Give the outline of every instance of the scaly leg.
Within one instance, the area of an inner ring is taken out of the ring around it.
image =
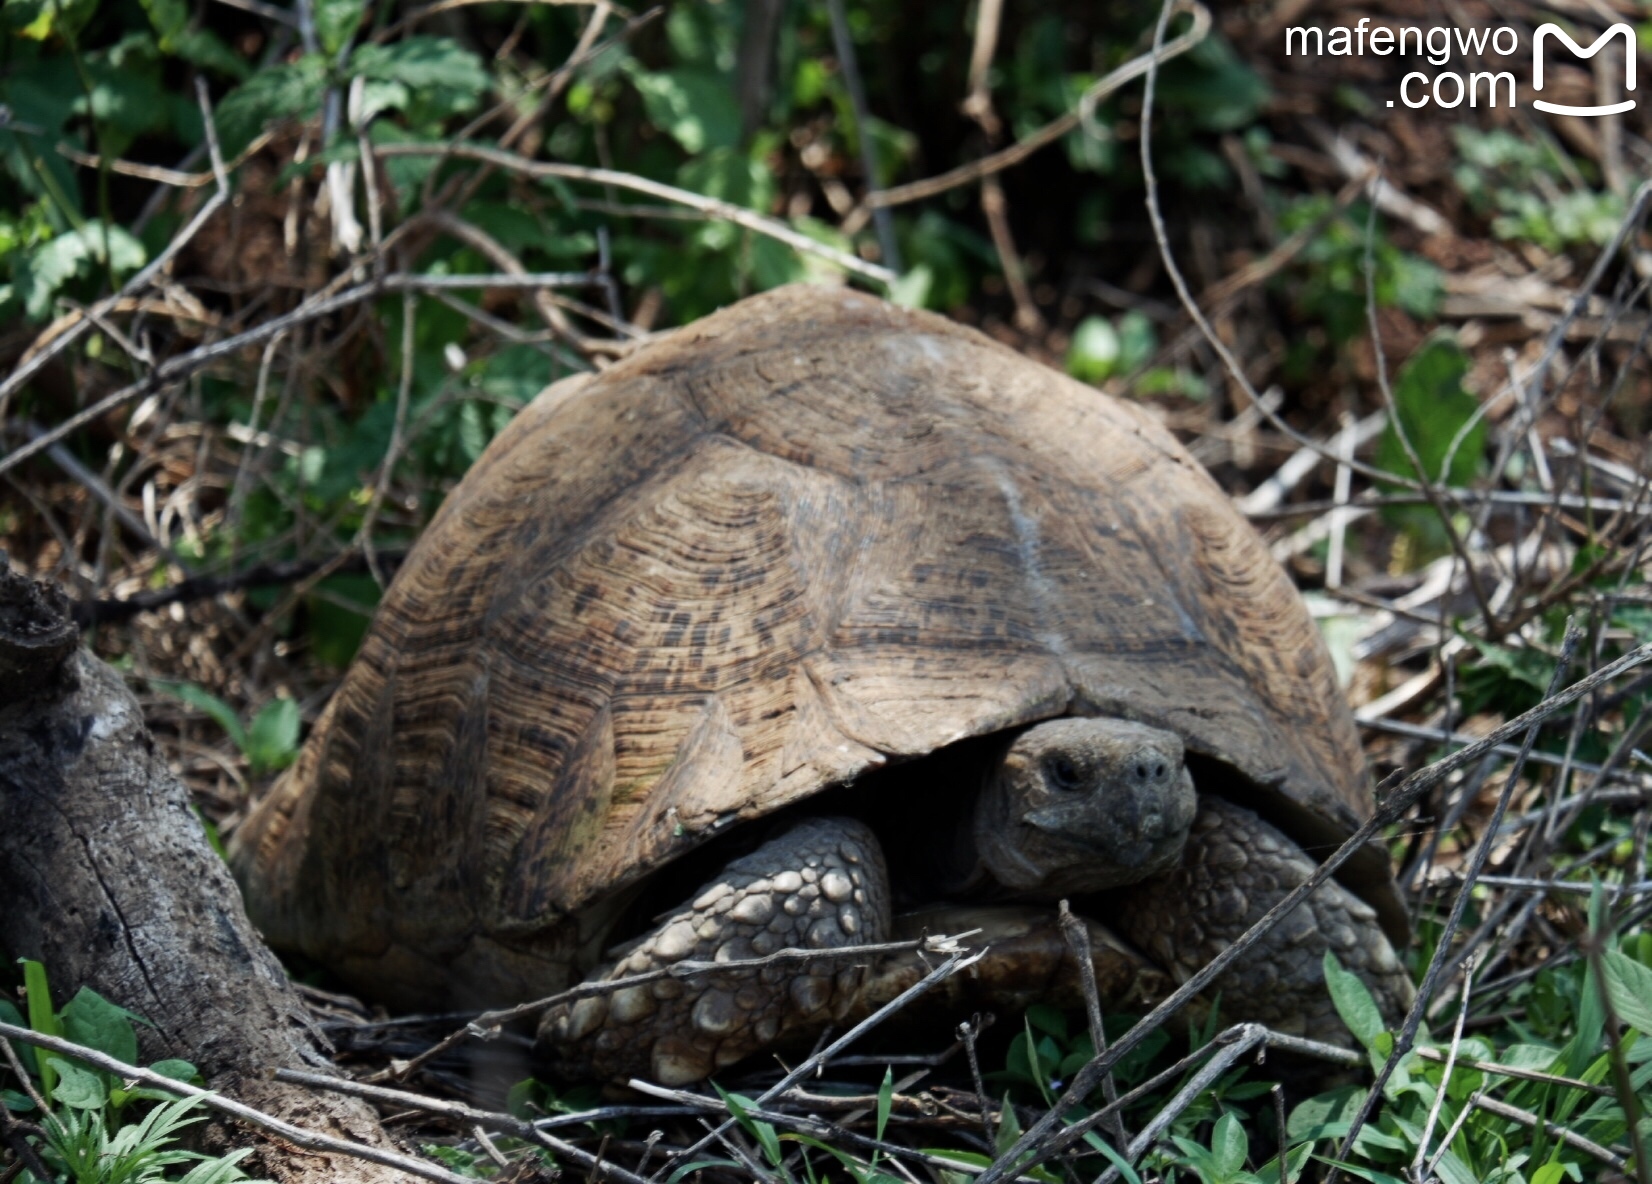
[[[1122,891],[1120,931],[1183,982],[1232,943],[1280,899],[1310,876],[1317,865],[1288,838],[1249,810],[1203,795],[1179,868]],[[1323,976],[1322,961],[1327,948],[1370,987],[1383,1015],[1392,1021],[1405,1012],[1414,995],[1411,983],[1369,906],[1334,881],[1328,881],[1243,955],[1206,992],[1221,993],[1221,1011],[1226,1020],[1254,1020],[1286,1033],[1347,1045],[1351,1040],[1332,1004]]]
[[[540,1046],[560,1075],[621,1081],[640,1074],[671,1086],[696,1081],[789,1035],[823,1027],[852,1009],[867,967],[848,958],[815,962],[787,961],[740,972],[706,973],[630,987],[553,1009],[539,1027]],[[760,957],[788,947],[820,950],[886,941],[890,926],[888,877],[881,849],[870,828],[850,818],[804,819],[749,854],[735,860],[618,961],[594,972],[588,980],[613,980],[665,967],[684,960],[727,961]]]

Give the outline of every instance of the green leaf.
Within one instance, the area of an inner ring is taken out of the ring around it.
[[[68,1039],[128,1063],[136,1062],[138,1054],[138,1044],[132,1021],[133,1014],[106,999],[88,987],[83,986],[61,1011],[64,1034]]]
[[[779,1167],[783,1160],[777,1134],[772,1124],[753,1118],[750,1113],[753,1103],[742,1095],[729,1092],[712,1082],[713,1088],[723,1100],[737,1124],[758,1142],[772,1165]]]
[[[190,8],[181,0],[139,0],[155,31],[160,50],[194,64],[243,80],[251,73],[248,64],[212,32],[192,26]]]
[[[97,9],[99,0],[6,0],[4,11],[4,25],[25,39],[43,41],[55,36],[72,41]]]
[[[318,586],[315,594],[305,598],[305,609],[313,656],[328,665],[341,669],[348,665],[362,641],[380,593],[377,583],[368,575],[332,576]],[[492,394],[503,399],[509,395],[496,392],[491,382],[496,377],[489,373],[481,385]],[[541,377],[532,387],[534,394],[547,385]],[[501,379],[496,385],[502,392],[506,383]]]
[[[655,72],[631,71],[631,81],[642,98],[647,116],[652,123],[673,137],[690,155],[698,155],[710,149],[736,147],[740,137],[741,123],[738,105],[730,84],[714,72],[691,68]]]
[[[875,1136],[879,1141],[883,1140],[892,1106],[893,1086],[892,1067],[886,1067],[886,1072],[878,1092],[877,1113]]]
[[[1333,952],[1326,950],[1323,961],[1324,973],[1334,1006],[1349,1029],[1369,1050],[1374,1048],[1378,1038],[1386,1031],[1380,1012],[1366,984],[1352,973],[1344,969]]]
[[[108,1099],[101,1074],[60,1056],[48,1055],[42,1058],[42,1063],[49,1066],[58,1078],[50,1100],[77,1109],[95,1109],[104,1106]]]
[[[745,1172],[744,1166],[734,1161],[726,1159],[704,1159],[690,1162],[675,1168],[667,1179],[666,1184],[677,1184],[687,1176],[693,1173],[707,1168],[716,1167],[733,1169],[738,1172]]]
[[[43,964],[30,959],[19,959],[23,969],[24,983],[30,1028],[43,1035],[63,1036],[62,1028],[52,1005],[47,976]],[[38,1060],[42,1096],[49,1104],[53,1099],[57,1075],[48,1057],[40,1056]]]
[[[1284,1179],[1288,1184],[1292,1184],[1300,1178],[1302,1172],[1312,1155],[1312,1143],[1302,1143],[1289,1150],[1285,1157],[1285,1172]],[[1281,1179],[1278,1156],[1276,1156],[1261,1167],[1254,1175],[1255,1179],[1271,1184]]]
[[[691,191],[750,209],[762,210],[767,208],[775,193],[775,177],[765,165],[734,149],[719,148],[708,151],[685,163],[678,172],[677,183]],[[747,232],[727,222],[706,223],[694,233],[695,242],[710,249],[719,250],[736,245]]]
[[[106,265],[118,275],[141,267],[147,258],[143,245],[124,228],[107,226],[99,219],[91,219],[79,228],[60,235],[36,250],[22,257],[14,267],[14,277],[28,316],[37,320],[45,318],[51,311],[51,300],[69,279]]]
[[[995,1137],[995,1150],[998,1156],[1002,1156],[1008,1152],[1020,1138],[1022,1133],[1018,1117],[1007,1093],[1001,1105],[999,1125]]]
[[[337,57],[341,50],[353,40],[360,25],[365,11],[365,0],[313,0],[313,13],[316,31],[324,53],[333,58]]]
[[[1140,1176],[1123,1156],[1104,1140],[1097,1139],[1089,1144],[1094,1147],[1116,1168],[1127,1184],[1142,1184]]]
[[[1559,1184],[1566,1179],[1566,1170],[1563,1164],[1551,1161],[1540,1166],[1531,1176],[1531,1184]]]
[[[1074,330],[1065,364],[1068,373],[1083,382],[1099,383],[1114,373],[1118,366],[1122,350],[1119,334],[1110,321],[1098,316],[1090,316],[1082,320]]]
[[[490,88],[491,80],[479,57],[449,37],[416,36],[388,45],[362,45],[351,57],[351,72],[370,79],[402,83],[415,92],[434,90],[446,91],[455,96],[467,96],[471,106]]]
[[[290,764],[296,755],[301,725],[301,714],[297,702],[291,699],[279,698],[265,705],[259,712],[248,732],[246,753],[254,773],[264,774],[280,770]]]
[[[1231,1113],[1224,1112],[1215,1125],[1211,1138],[1211,1149],[1219,1172],[1223,1178],[1232,1178],[1243,1169],[1248,1152],[1248,1139],[1242,1126]]]
[[[1315,1156],[1320,1162],[1334,1165],[1350,1175],[1373,1184],[1407,1184],[1404,1180],[1396,1176],[1324,1156]]]
[[[1047,1004],[1033,1004],[1026,1009],[1025,1018],[1030,1027],[1047,1034],[1059,1041],[1066,1041],[1069,1034],[1066,1015],[1058,1008]]]
[[[1652,1035],[1652,970],[1615,949],[1609,949],[1604,956],[1605,980],[1610,1001],[1619,1019],[1644,1034]]]
[[[255,1150],[250,1147],[243,1147],[217,1158],[204,1160],[194,1167],[179,1180],[178,1184],[224,1184],[245,1179],[245,1174],[237,1165]]]
[[[1132,309],[1124,313],[1118,320],[1116,327],[1119,345],[1118,370],[1122,373],[1129,373],[1138,369],[1152,359],[1158,348],[1157,334],[1150,319],[1140,311]]]
[[[898,306],[915,309],[926,307],[934,284],[934,273],[927,264],[920,263],[910,268],[890,286],[889,299]]]
[[[1364,1103],[1367,1090],[1351,1085],[1316,1095],[1297,1105],[1292,1111],[1287,1123],[1287,1133],[1291,1140],[1310,1142],[1325,1138],[1340,1138],[1349,1128],[1353,1116]]]
[[[1453,453],[1452,444],[1478,410],[1478,401],[1461,386],[1472,360],[1448,332],[1432,335],[1404,365],[1393,387],[1399,425],[1404,428],[1422,465],[1427,480],[1464,484],[1480,471],[1486,431],[1483,419],[1465,434]],[[1407,477],[1416,476],[1391,421],[1379,447],[1379,465]]]
[[[110,1104],[118,1109],[135,1099],[170,1101],[178,1097],[176,1093],[153,1087],[139,1086],[129,1090],[118,1087],[110,1089]],[[198,1070],[190,1062],[178,1059],[166,1059],[148,1066],[151,1071],[180,1082],[199,1085],[203,1084]]]
[[[294,117],[307,116],[317,111],[326,85],[326,58],[317,53],[304,55],[294,62],[260,70],[220,102],[214,115],[226,154],[238,153],[269,124]]]
[[[1574,1032],[1565,1049],[1565,1076],[1580,1077],[1597,1059],[1596,1050],[1600,1048],[1605,1028],[1605,1016],[1597,983],[1593,961],[1584,961],[1583,976],[1574,1001],[1575,1011]],[[1591,917],[1592,927],[1599,931],[1598,918]]]
[[[249,749],[249,738],[236,713],[228,704],[195,684],[185,683],[156,682],[156,689],[172,696],[204,713],[218,724],[243,753]]]

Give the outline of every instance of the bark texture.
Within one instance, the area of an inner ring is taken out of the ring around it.
[[[331,1072],[325,1041],[247,919],[237,889],[144,726],[139,706],[116,672],[81,649],[61,591],[0,570],[0,902],[0,956],[36,958],[47,966],[59,1006],[83,984],[154,1023],[138,1032],[145,1062],[177,1056],[194,1062],[211,1088],[287,1121],[357,1141],[391,1145],[372,1110],[360,1100],[316,1093],[270,1080],[271,1071],[282,1066]],[[259,1153],[243,1166],[285,1183],[403,1179],[400,1173],[347,1158],[304,1152],[246,1130],[216,1131],[215,1139],[240,1146],[256,1138]]]

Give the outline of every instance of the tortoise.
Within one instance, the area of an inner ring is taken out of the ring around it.
[[[957,989],[1020,1003],[1066,989],[1052,905],[1066,898],[1091,929],[1109,1006],[1166,990],[1204,965],[1370,815],[1370,778],[1328,654],[1294,586],[1215,482],[1151,415],[1017,355],[973,330],[844,289],[795,285],[748,299],[643,347],[599,373],[560,380],[518,413],[450,495],[388,589],[358,654],[298,760],[235,833],[232,859],[254,920],[274,947],[319,959],[360,992],[400,1008],[520,1001],[681,961],[758,959],[791,946],[823,956],[654,982],[552,1009],[538,1029],[544,1058],[566,1075],[683,1083],[861,1013],[922,971],[912,954],[830,958],[829,951],[943,926],[981,927],[993,950]],[[1366,848],[1218,981],[1224,1014],[1343,1041],[1320,975],[1326,949],[1362,976],[1390,1014],[1411,997],[1395,952],[1407,929],[1385,852]]]

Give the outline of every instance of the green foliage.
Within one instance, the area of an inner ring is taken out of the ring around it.
[[[1601,1167],[1570,1144],[1550,1139],[1546,1132],[1471,1105],[1476,1091],[1485,1090],[1507,1104],[1536,1113],[1604,1146],[1621,1140],[1626,1128],[1621,1101],[1614,1093],[1590,1093],[1562,1079],[1597,1085],[1606,1080],[1611,1052],[1604,1050],[1598,989],[1589,970],[1560,966],[1542,970],[1523,992],[1533,1025],[1512,1024],[1503,1032],[1504,1048],[1483,1036],[1464,1036],[1448,1082],[1444,1065],[1413,1050],[1401,1058],[1373,1118],[1356,1137],[1349,1173],[1362,1180],[1398,1180],[1423,1146],[1445,1184],[1481,1184],[1593,1179]],[[1652,1041],[1640,1023],[1652,1023],[1645,1002],[1652,987],[1652,970],[1640,955],[1652,953],[1640,939],[1619,943],[1608,938],[1606,986],[1614,1007],[1637,1031],[1625,1037],[1623,1053],[1636,1068],[1632,1076],[1643,1112],[1652,1095]],[[1314,1147],[1314,1158],[1331,1164],[1365,1095],[1360,1087],[1346,1086],[1300,1103],[1287,1123],[1291,1141]],[[1327,983],[1340,1014],[1380,1066],[1394,1046],[1363,983],[1326,956]],[[1468,1064],[1496,1064],[1549,1076],[1547,1080],[1512,1078]],[[1419,1045],[1440,1051],[1424,1031]]]
[[[1485,711],[1494,711],[1511,717],[1530,709],[1543,699],[1553,672],[1553,658],[1540,650],[1495,643],[1464,633],[1463,637],[1478,653],[1480,661],[1464,669],[1459,677],[1458,687],[1461,710],[1470,715]]]
[[[1367,331],[1367,219],[1363,204],[1336,214],[1331,196],[1313,195],[1289,200],[1280,214],[1280,230],[1291,233],[1323,224],[1279,285],[1289,291],[1296,311],[1304,320],[1322,324],[1333,343],[1342,345]],[[1372,283],[1378,306],[1398,308],[1417,318],[1432,317],[1443,294],[1443,278],[1435,266],[1394,246],[1383,236],[1379,222],[1370,248]]]
[[[1454,486],[1468,485],[1483,471],[1486,427],[1477,399],[1461,385],[1470,365],[1469,356],[1450,334],[1442,332],[1428,338],[1405,364],[1392,384],[1395,418],[1390,421],[1379,443],[1376,462],[1380,468],[1405,477]],[[1425,558],[1444,552],[1448,545],[1444,526],[1433,506],[1388,506],[1384,516],[1411,536]],[[1422,470],[1419,474],[1399,434],[1403,432]]]
[[[20,1178],[27,1184],[139,1184],[168,1180],[188,1184],[227,1184],[247,1178],[237,1165],[252,1151],[249,1147],[216,1158],[176,1147],[179,1131],[201,1120],[201,1096],[180,1098],[166,1091],[126,1083],[73,1057],[38,1052],[23,1044],[16,1049],[34,1087],[51,1109],[37,1116],[32,1099],[21,1089],[0,1090],[0,1104],[15,1113],[29,1114],[45,1137],[28,1136],[43,1162],[55,1172],[52,1181],[38,1181],[26,1170]],[[138,1041],[134,1025],[148,1022],[84,987],[59,1011],[52,1010],[45,970],[38,962],[22,960],[30,1028],[41,1034],[59,1036],[130,1064],[138,1060]],[[181,1082],[200,1084],[195,1066],[181,1060],[164,1060],[149,1066],[151,1071]],[[22,1026],[22,1017],[12,1005],[0,999],[0,1020]]]
[[[1461,162],[1455,169],[1455,180],[1476,211],[1489,216],[1493,232],[1500,238],[1532,242],[1554,253],[1571,246],[1600,246],[1610,239],[1625,214],[1624,197],[1609,190],[1575,189],[1557,152],[1551,147],[1522,138],[1502,129],[1486,131],[1460,125],[1453,130]]]
[[[1173,1141],[1183,1154],[1172,1162],[1191,1170],[1202,1184],[1277,1184],[1282,1179],[1277,1158],[1255,1171],[1245,1169],[1249,1154],[1249,1139],[1239,1118],[1230,1112],[1222,1114],[1216,1121],[1211,1133],[1208,1147],[1184,1136],[1173,1136]],[[1292,1182],[1299,1178],[1310,1157],[1310,1144],[1300,1143],[1286,1155],[1285,1179]]]
[[[13,292],[31,319],[44,320],[51,311],[52,298],[69,280],[88,276],[94,267],[106,267],[117,279],[142,266],[147,259],[142,245],[126,230],[93,219],[20,255],[13,269]]]
[[[301,713],[296,702],[287,698],[274,698],[257,712],[250,725],[243,725],[233,708],[209,692],[194,684],[157,682],[156,688],[203,712],[217,723],[246,758],[254,775],[261,776],[284,769],[297,755],[301,726]]]
[[[688,154],[696,155],[711,149],[734,149],[740,134],[740,114],[731,91],[722,77],[712,71],[690,68],[652,72],[643,70],[634,63],[628,63],[628,75],[642,98],[650,121],[673,137]]]
[[[1086,317],[1075,329],[1066,361],[1068,373],[1085,382],[1100,383],[1114,374],[1130,374],[1146,364],[1156,354],[1158,347],[1157,335],[1150,320],[1142,313],[1132,310],[1113,321],[1097,316]]]
[[[238,79],[244,79],[250,72],[248,65],[214,34],[197,26],[190,18],[189,7],[181,0],[140,0],[153,26],[157,48],[164,54],[172,55],[192,64]]]
[[[325,59],[319,54],[307,54],[292,62],[259,71],[221,101],[215,112],[215,120],[226,152],[240,152],[266,127],[310,112],[318,106],[325,87],[327,73]]]
[[[44,41],[55,37],[73,41],[96,11],[96,0],[6,0],[4,7],[4,24],[20,37],[36,41]]]

